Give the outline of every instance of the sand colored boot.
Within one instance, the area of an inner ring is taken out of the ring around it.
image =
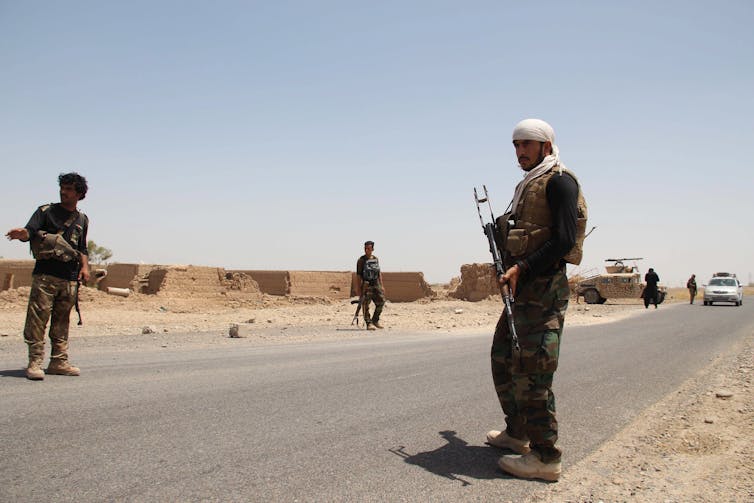
[[[80,368],[70,365],[67,360],[51,359],[47,369],[46,368],[46,373],[51,375],[80,376]]]
[[[370,322],[369,324],[368,322],[366,329],[372,331],[376,330],[376,328],[374,324]]]
[[[496,447],[508,449],[519,454],[526,454],[530,452],[529,441],[517,439],[508,435],[506,431],[491,430],[487,434],[486,440],[488,444]]]
[[[382,325],[377,321],[373,321],[373,325],[378,329],[382,329],[385,327]]]
[[[506,472],[520,478],[531,479],[539,479],[553,482],[559,480],[561,473],[561,462],[559,461],[552,463],[543,463],[535,452],[531,452],[521,456],[509,455],[501,457],[498,462],[499,467]]]
[[[34,359],[30,359],[26,371],[26,375],[27,379],[32,380],[43,380],[45,375],[41,367],[41,362]]]

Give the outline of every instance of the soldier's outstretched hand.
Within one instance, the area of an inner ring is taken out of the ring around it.
[[[10,230],[6,233],[6,237],[10,240],[17,239],[24,241],[28,240],[29,236],[28,232],[26,228],[15,228]]]

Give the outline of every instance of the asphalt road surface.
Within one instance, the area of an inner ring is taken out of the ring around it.
[[[25,348],[0,353],[0,501],[461,501],[520,500],[541,483],[513,479],[498,471],[495,460],[504,452],[484,444],[486,430],[504,425],[489,373],[489,335],[411,334],[379,331],[348,340],[295,344],[168,348],[142,343],[134,350],[136,337],[93,343],[77,342],[75,362],[82,367],[82,377],[49,376],[42,382],[27,381],[20,367]],[[565,468],[586,456],[638,414],[754,330],[754,299],[746,298],[743,306],[661,305],[659,309],[619,323],[566,329],[555,387]]]

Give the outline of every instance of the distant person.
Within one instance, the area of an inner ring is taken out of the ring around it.
[[[512,141],[524,178],[516,187],[511,205],[511,223],[506,229],[504,257],[506,270],[499,282],[508,284],[515,300],[513,313],[520,349],[515,348],[505,313],[498,320],[491,348],[491,369],[496,392],[505,417],[506,428],[502,431],[492,430],[487,433],[487,441],[490,445],[510,450],[520,455],[503,455],[498,462],[501,469],[517,477],[553,481],[558,480],[561,473],[561,451],[557,446],[558,428],[552,384],[558,361],[565,314],[570,293],[565,263],[579,264],[581,260],[587,209],[580,186],[574,174],[561,163],[553,129],[550,125],[540,119],[527,119],[514,126]]]
[[[86,179],[76,172],[59,175],[60,202],[43,205],[36,210],[24,228],[13,228],[5,234],[9,240],[31,241],[31,248],[36,260],[32,275],[32,282],[24,331],[24,339],[28,346],[28,364],[25,376],[31,380],[43,380],[45,375],[42,369],[44,358],[45,334],[47,324],[51,317],[49,333],[51,344],[51,358],[45,373],[78,377],[80,370],[68,362],[69,316],[77,297],[79,284],[88,282],[90,276],[87,249],[88,217],[77,209],[77,203],[85,198],[88,188]]]
[[[357,292],[359,293],[362,303],[362,310],[367,330],[372,330],[385,328],[380,323],[380,318],[385,301],[385,296],[382,275],[377,257],[373,255],[374,245],[374,241],[367,241],[363,244],[365,253],[358,259],[356,268],[357,284]],[[370,317],[369,306],[372,301],[375,304],[374,315]]]
[[[659,277],[652,267],[649,269],[644,278],[646,286],[645,286],[643,294],[645,308],[648,308],[651,301],[656,309],[658,306],[658,289]]]
[[[697,285],[695,279],[695,274],[692,274],[690,278],[688,280],[686,286],[689,291],[690,299],[690,304],[693,304],[694,302],[695,297],[697,293]]]

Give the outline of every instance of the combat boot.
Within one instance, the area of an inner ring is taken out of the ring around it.
[[[504,456],[499,459],[498,464],[501,469],[506,472],[520,478],[531,479],[539,479],[553,482],[559,479],[561,472],[561,462],[559,461],[552,463],[543,463],[536,452],[530,452],[522,456],[508,455]]]
[[[374,324],[372,323],[368,323],[366,329],[372,331],[376,330],[376,328]]]
[[[385,327],[382,325],[377,321],[373,321],[373,325],[378,329],[382,329]]]
[[[51,375],[80,376],[80,368],[70,365],[67,360],[51,359],[47,369],[46,368],[46,373]]]
[[[38,360],[31,360],[30,358],[26,371],[26,375],[27,379],[32,380],[43,380],[45,375]]]
[[[487,434],[487,443],[496,447],[508,449],[520,454],[526,454],[530,452],[529,441],[517,439],[508,435],[506,431],[491,430]]]

